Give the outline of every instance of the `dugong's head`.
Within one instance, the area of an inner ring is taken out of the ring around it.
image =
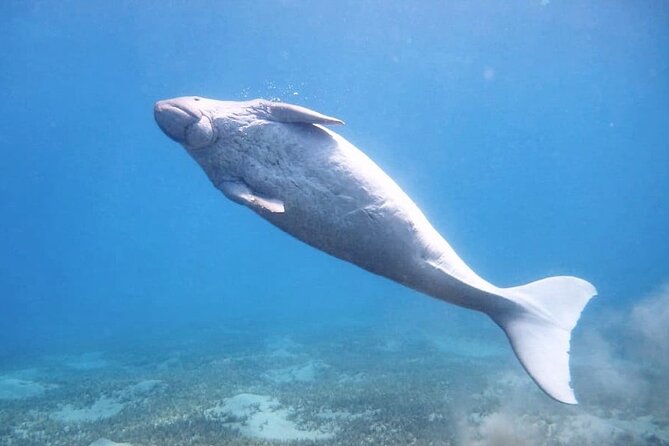
[[[172,139],[180,143],[191,152],[200,150],[215,144],[217,140],[228,137],[256,120],[279,123],[344,124],[341,120],[323,115],[303,107],[279,102],[273,102],[260,99],[245,102],[221,101],[192,96],[157,101],[154,106],[154,116],[158,125],[164,133]]]
[[[211,145],[216,140],[217,134],[214,122],[215,111],[218,102],[197,97],[183,97],[155,102],[154,108],[154,116],[158,125],[165,134],[175,141],[180,143],[189,149],[199,149]]]

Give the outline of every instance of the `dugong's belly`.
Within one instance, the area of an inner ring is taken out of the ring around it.
[[[425,259],[435,255],[415,219],[416,207],[394,182],[374,163],[360,151],[338,135],[321,128],[316,133],[292,126],[286,126],[288,134],[280,134],[281,141],[288,142],[280,148],[274,145],[273,150],[278,153],[276,159],[286,160],[285,165],[279,162],[272,167],[272,171],[281,170],[279,175],[259,172],[253,176],[265,193],[284,201],[285,213],[258,212],[266,219],[286,232],[307,243],[334,256],[353,263],[369,271],[406,283],[408,277],[416,277],[416,269],[422,268]]]
[[[265,215],[265,218],[286,232],[307,243],[334,256],[353,263],[375,273],[384,275],[400,280],[408,273],[407,268],[420,257],[421,247],[418,238],[410,225],[393,215],[378,208],[374,205],[365,205],[344,197],[335,197],[321,190],[305,188],[292,199],[285,201],[285,213]]]

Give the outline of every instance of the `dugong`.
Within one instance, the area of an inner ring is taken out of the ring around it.
[[[481,278],[460,258],[445,239],[437,232],[414,202],[388,175],[358,148],[325,126],[343,124],[341,120],[295,105],[258,99],[244,102],[221,101],[197,97],[181,97],[157,102],[154,107],[155,120],[165,134],[182,145],[204,171],[213,185],[232,201],[245,206],[292,236],[324,252],[435,298],[487,314],[506,334],[521,364],[542,390],[558,402],[577,404],[570,382],[569,351],[571,332],[587,302],[597,294],[594,286],[582,279],[566,276],[550,277],[516,287],[500,288]]]

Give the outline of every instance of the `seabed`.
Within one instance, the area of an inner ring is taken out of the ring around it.
[[[180,339],[157,342],[151,345],[18,359],[4,362],[0,375],[0,444],[8,446],[182,446],[298,444],[303,445],[567,445],[669,445],[669,417],[666,410],[652,410],[619,403],[615,410],[607,400],[593,396],[578,406],[567,406],[554,402],[541,393],[521,369],[501,333],[494,331],[459,337],[447,332],[434,333],[419,329],[391,330],[359,324],[339,324],[322,331],[284,332],[252,329],[247,325]],[[590,367],[586,361],[575,361],[574,370]]]

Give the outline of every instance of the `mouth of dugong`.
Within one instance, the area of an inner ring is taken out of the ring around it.
[[[174,99],[162,100],[155,103],[154,108],[154,117],[160,129],[169,137],[173,140],[190,148],[197,149],[208,145],[212,143],[214,139],[214,133],[212,124],[210,119],[199,110],[193,107],[188,99]]]

